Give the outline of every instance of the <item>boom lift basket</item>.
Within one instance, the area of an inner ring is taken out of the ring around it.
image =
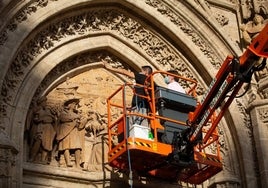
[[[202,145],[202,143],[188,144],[186,150],[182,150],[182,146],[184,132],[189,131],[191,127],[187,124],[188,114],[195,110],[197,104],[195,90],[197,86],[197,82],[193,80],[173,75],[182,81],[188,83],[189,86],[187,94],[181,93],[158,86],[155,86],[154,77],[157,74],[171,74],[163,71],[156,71],[148,78],[149,86],[141,86],[147,91],[148,95],[142,97],[149,101],[150,109],[149,114],[144,114],[132,112],[127,106],[126,97],[126,91],[132,90],[134,95],[134,85],[129,83],[123,85],[109,97],[107,101],[108,107],[108,136],[109,146],[108,161],[111,166],[125,172],[130,170],[134,170],[141,176],[150,176],[160,178],[164,180],[182,181],[194,184],[199,184],[206,180],[217,173],[222,170],[222,167],[219,148],[217,130],[214,131],[209,141],[206,145]],[[133,116],[137,116],[147,119],[150,127],[146,127],[135,124],[130,126],[129,121]],[[117,111],[121,115],[117,118],[113,118],[113,112]],[[207,152],[209,146],[214,148],[215,153]],[[206,135],[205,129],[200,136]]]

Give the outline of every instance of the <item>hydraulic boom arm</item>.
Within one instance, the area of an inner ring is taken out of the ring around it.
[[[191,143],[194,143],[202,129],[208,122],[214,114],[215,110],[221,105],[221,109],[214,119],[210,128],[202,141],[204,143],[206,143],[213,132],[229,106],[234,99],[244,82],[245,83],[250,83],[253,73],[262,69],[266,66],[266,58],[268,58],[268,23],[257,37],[253,41],[241,57],[237,58],[232,56],[228,56],[225,60],[213,81],[212,81],[208,91],[194,112],[189,114],[189,125],[191,125],[191,131],[189,137]]]

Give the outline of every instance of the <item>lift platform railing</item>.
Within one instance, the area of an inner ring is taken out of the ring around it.
[[[180,124],[182,124],[186,125],[188,123],[184,121],[177,121],[173,119],[167,118],[163,116],[160,116],[157,112],[156,97],[155,93],[156,95],[155,88],[156,90],[157,86],[155,86],[154,78],[153,77],[158,74],[165,75],[169,75],[173,76],[179,80],[179,82],[183,82],[181,81],[188,82],[189,87],[185,89],[187,95],[192,96],[195,98],[197,97],[196,88],[197,90],[197,81],[192,79],[186,78],[170,73],[162,71],[155,71],[151,76],[147,78],[147,80],[151,80],[150,87],[146,87],[148,95],[150,94],[148,93],[153,93],[151,94],[151,98],[150,100],[152,117],[156,117],[155,118],[160,120],[164,120]],[[216,120],[215,119],[216,114],[214,114],[208,124],[209,125]],[[208,132],[205,129],[204,128],[204,133]],[[214,133],[213,135],[214,139],[216,137]],[[170,89],[169,92],[172,92]],[[198,100],[197,103],[198,104],[199,104]]]
[[[179,124],[183,126],[189,127],[188,123],[187,125],[187,120],[185,121],[180,121],[169,118],[159,115],[157,108],[156,99],[156,94],[155,90],[158,86],[155,86],[155,81],[154,77],[159,74],[165,76],[169,75],[173,76],[177,79],[179,83],[183,83],[181,82],[187,83],[187,85],[191,87],[185,88],[186,94],[195,98],[197,97],[196,88],[197,90],[197,81],[192,79],[187,78],[167,72],[161,71],[155,71],[154,73],[150,75],[147,79],[148,82],[150,82],[149,87],[146,87],[148,95],[151,93],[150,108],[151,106],[151,113],[152,120],[151,127],[153,131],[156,136],[156,140],[160,140],[157,137],[157,130],[159,129],[163,129],[163,126],[158,123],[162,121],[167,121],[173,123]],[[215,148],[215,153],[213,154],[217,159],[221,160],[220,150],[220,146],[218,142],[219,134],[218,136],[218,131],[215,127],[211,133],[210,128],[212,126],[214,126],[216,120],[216,111],[211,117],[208,123],[207,122],[207,126],[202,129],[202,139],[206,137],[206,142],[201,141],[197,143],[194,147],[194,151],[201,154],[205,159],[206,155],[206,152],[207,154],[211,147]],[[196,158],[197,162],[200,160]],[[196,104],[199,104],[198,100]],[[209,131],[209,135],[207,134]],[[168,91],[171,92],[173,91]]]
[[[139,113],[131,111],[130,101],[131,100],[127,101],[126,91],[132,91],[132,95],[136,95],[149,101],[149,97],[147,96],[138,95],[135,91],[134,87],[144,87],[144,85],[137,84],[131,83],[126,83],[121,86],[113,93],[109,96],[107,100],[108,117],[108,124],[109,146],[109,150],[111,150],[114,145],[114,138],[117,137],[118,141],[122,142],[123,141],[128,137],[129,130],[127,126],[128,117],[133,116],[141,117],[149,120],[153,118],[148,115],[146,115]],[[113,113],[117,113],[119,117],[114,119],[113,120],[112,116]],[[119,96],[119,99],[115,100],[113,99],[117,97]]]
[[[113,93],[108,97],[107,101],[108,113],[108,133],[110,138],[115,135],[115,131],[109,131],[115,129],[115,127],[120,121],[127,122],[127,117],[132,116],[137,116],[145,118],[152,123],[150,123],[151,127],[154,131],[154,138],[158,139],[157,138],[157,134],[155,131],[159,128],[164,128],[158,122],[162,120],[184,125],[186,126],[186,121],[179,121],[174,119],[161,116],[157,113],[155,97],[155,89],[157,86],[154,77],[160,75],[166,76],[169,75],[173,76],[179,80],[184,82],[187,86],[186,90],[188,95],[196,97],[196,93],[197,81],[177,75],[163,71],[154,71],[147,79],[148,85],[143,85],[130,83],[126,83],[121,86]],[[136,95],[145,99],[150,103],[150,109],[148,115],[137,113],[130,111],[131,108],[129,104],[126,103],[126,90],[130,89],[133,95]],[[121,116],[116,120],[112,121],[111,113],[112,115],[111,109],[114,108],[120,109]],[[135,93],[135,86],[143,87],[147,92],[147,96],[142,96]],[[112,102],[113,97],[120,95],[121,99],[116,103]],[[123,133],[129,132],[124,129],[120,129]],[[111,143],[110,146],[111,148]]]
[[[186,119],[181,120],[177,118],[167,117],[160,114],[158,90],[170,93],[175,96],[181,96],[195,99],[196,95],[197,81],[162,71],[157,71],[149,76],[145,85],[139,85],[131,83],[126,83],[121,86],[107,99],[108,115],[108,135],[109,155],[108,160],[110,165],[119,169],[126,170],[128,167],[126,154],[127,146],[137,155],[133,155],[132,159],[136,162],[133,168],[139,171],[147,171],[149,175],[157,176],[161,175],[162,178],[170,179],[169,169],[157,169],[156,164],[161,164],[173,150],[174,148],[171,143],[165,143],[159,136],[167,129],[161,122],[166,122],[188,128],[189,126]],[[217,143],[218,139],[217,131],[215,129],[205,146],[199,143],[193,147],[195,163],[200,164],[202,167],[189,167],[193,170],[183,173],[179,179],[188,182],[193,183],[203,180],[219,171],[221,168],[219,148]],[[135,95],[135,91],[134,86],[144,87],[147,92],[146,96],[141,96],[149,102],[150,110],[148,114],[144,115],[144,114],[132,112],[129,107],[130,101],[132,99],[127,99],[127,94]],[[150,122],[148,132],[152,132],[153,137],[134,138],[130,137],[130,128],[128,120],[132,116],[137,116],[145,118]],[[187,85],[183,85],[186,90],[187,94],[182,94],[171,91],[163,87],[156,85],[156,77],[160,75],[172,75]],[[207,148],[211,146],[212,144],[217,146],[216,150],[218,154],[211,154],[207,152]],[[133,147],[129,144],[134,142],[142,145]],[[141,156],[149,159],[145,159],[139,163],[138,160]],[[212,173],[199,173],[202,171],[208,171],[209,168]],[[143,165],[144,161],[149,164],[146,167]],[[155,160],[151,162],[150,157],[153,157]],[[206,134],[205,128],[202,134]],[[218,167],[213,170],[214,166]],[[151,147],[143,147],[144,145]]]

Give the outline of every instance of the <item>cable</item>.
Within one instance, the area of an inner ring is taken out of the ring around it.
[[[134,187],[133,186],[133,175],[131,163],[130,149],[129,151],[127,140],[126,143],[127,155],[129,170],[129,179],[128,184],[129,182],[130,188]],[[126,111],[126,96],[125,98],[126,93],[125,88],[126,88],[126,84],[125,84],[123,96],[124,110],[125,113]],[[126,125],[125,130],[126,130],[128,134],[127,135],[128,138],[129,134],[129,120],[128,122],[126,117],[125,119],[125,127]]]
[[[248,84],[244,92],[241,94],[237,96],[235,96],[235,98],[239,98],[244,96],[248,91],[250,87],[251,83],[248,83]],[[235,86],[234,86],[229,90],[230,93],[233,89],[234,91]],[[227,98],[231,96],[232,95],[226,95],[225,98]]]
[[[235,96],[235,98],[239,98],[244,96],[248,91],[250,87],[251,83],[250,82],[247,86],[247,87],[243,93],[241,95]]]
[[[265,68],[266,64],[266,58],[263,58],[261,64],[257,65],[257,66],[252,68],[252,75],[253,73],[254,72],[259,71]],[[249,82],[245,90],[242,94],[235,97],[235,98],[239,98],[245,95],[248,91],[250,87],[251,83],[252,82]]]

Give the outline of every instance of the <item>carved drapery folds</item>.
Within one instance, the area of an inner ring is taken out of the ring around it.
[[[67,77],[66,81],[55,88],[45,97],[41,97],[38,104],[31,107],[28,118],[30,125],[25,126],[30,133],[28,140],[29,153],[27,157],[29,162],[45,164],[54,166],[83,168],[84,170],[97,171],[111,168],[103,165],[108,161],[106,153],[108,152],[107,137],[107,120],[106,99],[110,93],[117,88],[120,82],[101,69],[94,69],[80,74],[72,78]],[[115,112],[113,114],[114,118],[118,118],[119,113]],[[68,62],[77,60],[77,58],[73,58]],[[44,85],[50,83],[45,80]],[[53,72],[48,77],[53,76]],[[52,135],[50,130],[54,130]],[[61,66],[66,65],[63,62]],[[104,91],[102,94],[98,91]],[[129,103],[131,98],[129,94]],[[93,57],[99,57],[98,55]]]

